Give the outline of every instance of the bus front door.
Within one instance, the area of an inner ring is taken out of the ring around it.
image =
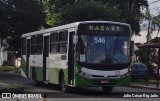
[[[69,35],[69,43],[68,56],[68,83],[69,85],[73,85],[74,81],[74,50],[73,37],[75,34],[75,32],[70,32]]]

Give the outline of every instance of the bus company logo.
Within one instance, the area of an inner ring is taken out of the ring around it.
[[[2,98],[11,98],[11,93],[2,93]]]
[[[116,70],[115,73],[115,74],[119,76],[120,74],[121,76],[120,70]]]

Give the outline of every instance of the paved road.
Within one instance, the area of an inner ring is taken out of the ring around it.
[[[65,101],[74,101],[75,99],[79,99],[76,101],[88,100],[86,101],[104,101],[104,99],[110,101],[126,101],[130,100],[132,101],[136,101],[140,98],[119,98],[117,97],[122,97],[122,95],[127,94],[130,92],[135,93],[139,92],[143,92],[145,94],[146,92],[150,92],[154,94],[155,93],[160,91],[148,89],[133,88],[127,87],[114,87],[113,92],[111,94],[107,94],[103,93],[101,88],[79,88],[73,89],[74,91],[74,93],[70,93],[66,94],[67,93],[61,93],[57,85],[43,85],[40,87],[34,87],[31,80],[23,78],[19,73],[8,73],[0,72],[0,81],[6,82],[17,83],[23,85],[27,88],[28,91],[37,92],[50,92],[48,93],[47,93],[49,97],[56,98],[56,101],[61,101],[65,100],[60,98],[66,98]],[[41,101],[41,99],[34,99],[33,101]],[[150,100],[148,100],[144,98],[142,101],[150,101],[151,99]],[[22,99],[19,101],[27,101],[26,99]],[[54,99],[48,99],[48,101],[54,101]],[[3,100],[1,99],[0,101],[8,101],[10,100]],[[157,99],[153,99],[151,100],[156,101],[157,101]],[[14,101],[13,98],[11,101]],[[16,98],[15,101],[17,101]],[[31,101],[33,100],[29,100]],[[91,100],[90,99],[91,97]]]

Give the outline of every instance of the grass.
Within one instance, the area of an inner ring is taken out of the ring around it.
[[[16,71],[18,69],[12,66],[1,66],[0,69],[0,71],[6,72],[7,71]]]
[[[5,88],[9,89],[12,88],[16,88],[23,87],[21,85],[13,83],[12,84],[10,83],[6,83],[0,82],[0,87],[1,89]]]
[[[24,87],[21,85],[13,83],[4,83],[0,81],[0,92],[23,92],[24,91]]]

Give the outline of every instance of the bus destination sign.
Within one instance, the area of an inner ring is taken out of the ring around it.
[[[122,31],[121,27],[119,26],[112,26],[98,25],[88,25],[88,30],[91,31],[107,31],[118,32]]]
[[[81,24],[79,27],[79,31],[93,31],[91,32],[95,31],[94,32],[100,31],[98,32],[129,32],[129,27],[124,25],[114,24],[98,24],[92,23],[94,24]]]

